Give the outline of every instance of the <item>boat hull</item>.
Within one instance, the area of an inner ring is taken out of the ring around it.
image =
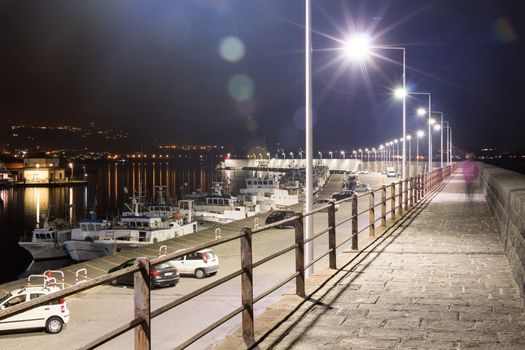
[[[31,253],[35,262],[52,260],[67,259],[69,255],[66,249],[62,245],[51,242],[38,242],[40,243],[32,242],[19,242],[20,247],[21,246]]]

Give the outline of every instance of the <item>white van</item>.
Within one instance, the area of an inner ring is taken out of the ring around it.
[[[386,173],[387,177],[396,177],[397,175],[397,174],[394,167],[387,167],[386,169]]]
[[[212,275],[216,274],[219,268],[219,258],[212,249],[204,249],[186,255],[182,257],[170,261],[171,264],[177,267],[180,275],[193,275],[199,279],[208,275]]]
[[[47,333],[56,334],[62,331],[64,324],[68,323],[70,314],[66,303],[62,297],[51,301],[47,303],[9,317],[0,320],[0,331],[11,330],[41,328],[45,328]],[[0,311],[10,307],[60,290],[59,286],[53,286],[44,284],[43,286],[30,286],[12,291],[0,299]]]

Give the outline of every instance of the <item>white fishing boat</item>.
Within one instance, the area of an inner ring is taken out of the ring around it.
[[[99,239],[101,232],[107,230],[112,226],[106,220],[90,219],[86,219],[84,220],[80,220],[79,227],[73,228],[71,232],[71,239],[63,242],[63,244],[70,258],[76,261],[84,261],[93,259],[101,256],[102,252],[97,252],[100,248],[94,245],[92,241]]]
[[[197,229],[197,223],[192,220],[191,214],[185,217],[180,217],[180,215],[174,215],[174,218],[168,219],[162,218],[158,216],[147,215],[138,209],[142,207],[138,200],[132,199],[133,208],[123,216],[113,225],[106,224],[98,226],[95,222],[91,228],[87,222],[85,237],[91,237],[88,239],[80,239],[63,242],[71,258],[76,261],[85,261],[104,256],[108,256],[119,252],[160,242],[195,232]]]
[[[299,197],[296,190],[281,188],[278,178],[246,178],[246,188],[240,190],[240,195],[245,203],[249,201],[259,205],[262,211],[267,211],[273,209],[280,209],[299,203]]]
[[[32,236],[30,241],[21,240],[18,244],[30,252],[33,257],[34,262],[64,259],[68,258],[68,251],[63,247],[63,242],[71,239],[71,229],[66,221],[62,219],[56,219],[52,221],[49,221],[49,213],[45,220],[42,228],[35,228],[32,232]]]

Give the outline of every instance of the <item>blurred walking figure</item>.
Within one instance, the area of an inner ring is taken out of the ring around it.
[[[462,165],[463,174],[465,182],[466,189],[466,193],[469,200],[472,200],[474,189],[475,181],[477,181],[477,164],[473,160],[473,154],[467,154],[465,160]]]

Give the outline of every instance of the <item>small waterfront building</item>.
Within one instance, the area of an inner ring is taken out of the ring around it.
[[[59,166],[59,158],[50,158],[45,157],[41,158],[25,158],[23,168],[19,170],[19,178],[26,183],[43,183],[64,182],[66,181],[65,172],[65,168]]]

